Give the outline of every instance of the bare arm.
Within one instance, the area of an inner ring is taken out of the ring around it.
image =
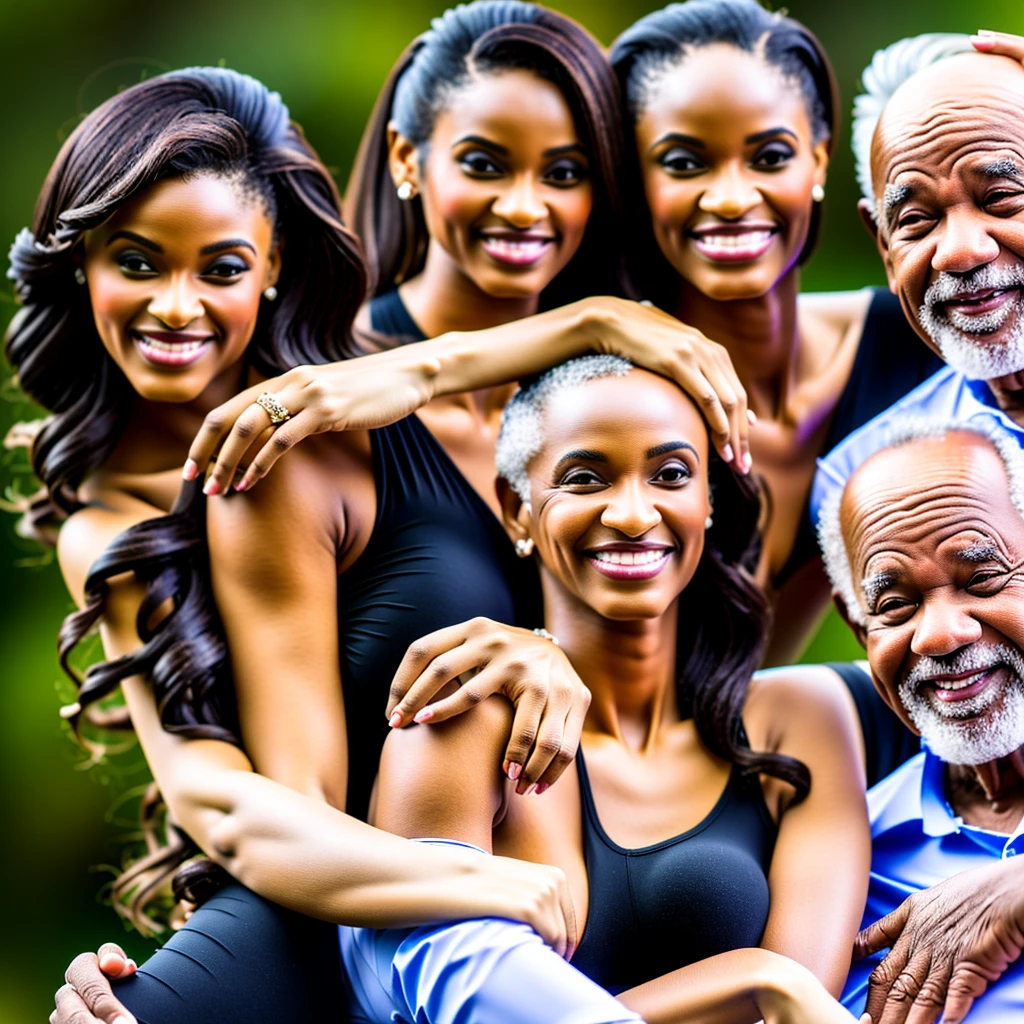
[[[210,413],[191,447],[185,473],[189,480],[204,469],[219,445],[220,452],[209,484],[211,494],[226,492],[245,453],[252,459],[240,486],[245,490],[266,474],[281,454],[303,438],[319,432],[371,428],[391,423],[417,410],[433,398],[510,383],[591,351],[617,354],[674,380],[694,398],[706,416],[718,451],[745,471],[749,466],[748,424],[746,394],[723,347],[657,309],[620,299],[597,297],[482,331],[449,333],[435,339],[329,365],[302,367],[250,388]],[[261,392],[270,391],[293,416],[269,434],[269,415],[254,402]]]

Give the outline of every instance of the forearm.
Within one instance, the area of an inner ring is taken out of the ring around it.
[[[488,860],[471,851],[448,847],[425,847],[373,828],[323,803],[247,770],[226,770],[179,781],[170,803],[179,823],[207,853],[235,877],[263,897],[310,916],[338,923],[385,928],[456,919],[501,912],[497,897],[484,875]]]

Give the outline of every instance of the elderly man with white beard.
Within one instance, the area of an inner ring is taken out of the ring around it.
[[[892,423],[888,445],[855,469],[843,491],[832,495],[822,511],[819,533],[837,605],[867,651],[873,681],[886,703],[924,740],[924,751],[868,793],[874,856],[860,952],[895,943],[887,966],[863,959],[854,964],[842,1001],[855,1014],[864,1010],[871,968],[876,990],[866,1006],[876,1024],[899,1020],[932,1021],[945,1006],[945,1024],[957,1024],[968,1010],[975,1024],[1007,1024],[1024,1019],[1024,858],[1004,865],[1024,848],[1024,450],[992,426],[971,427],[918,420]],[[924,916],[916,931],[930,941],[913,949],[913,938],[899,935],[912,912]],[[960,947],[957,958],[941,955],[944,932]]]

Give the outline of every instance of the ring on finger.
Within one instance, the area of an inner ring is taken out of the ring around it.
[[[285,405],[278,400],[275,396],[268,392],[263,392],[255,399],[256,403],[267,412],[270,418],[271,425],[278,425],[290,419],[292,415]]]

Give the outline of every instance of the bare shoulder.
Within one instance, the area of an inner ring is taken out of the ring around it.
[[[859,338],[873,297],[872,289],[864,288],[859,290],[810,293],[800,293],[798,308],[801,325],[805,330],[819,336],[823,331],[835,334],[840,342],[851,337]]]

